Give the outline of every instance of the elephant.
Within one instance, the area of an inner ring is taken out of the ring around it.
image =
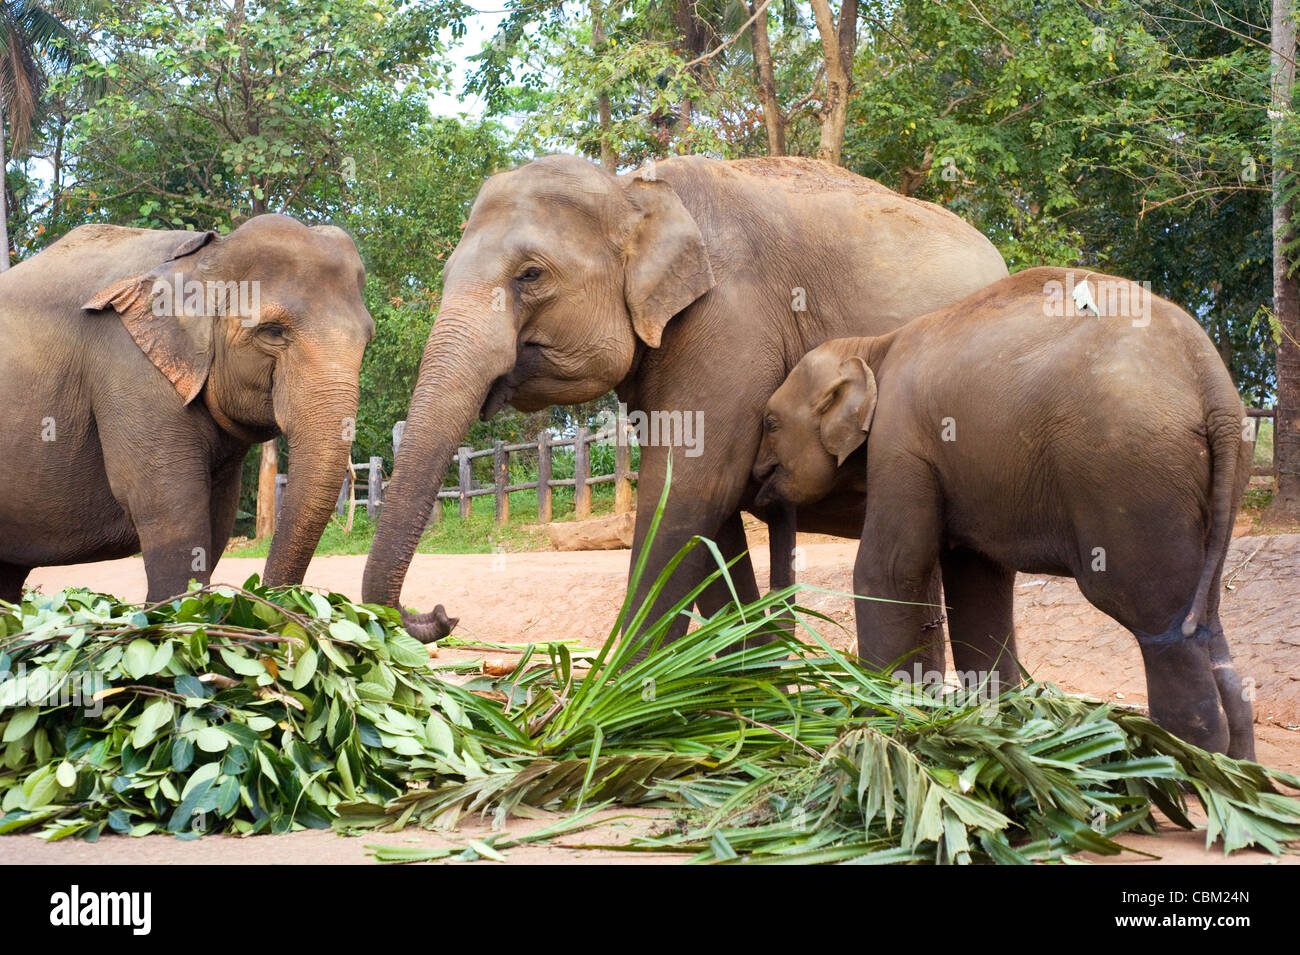
[[[0,360],[0,462],[6,477],[0,497],[0,598],[16,602],[31,568],[124,557],[142,552],[151,603],[184,592],[191,577],[205,584],[234,527],[245,455],[252,445],[285,435],[291,458],[281,518],[265,566],[266,585],[300,583],[343,483],[357,411],[359,368],[375,326],[361,298],[365,272],[352,238],[339,227],[306,225],[283,215],[252,217],[229,234],[83,225],[0,276],[0,339],[7,343]]]
[[[476,197],[459,243],[446,264],[440,312],[425,348],[400,450],[363,579],[363,599],[399,608],[402,584],[453,453],[476,416],[486,419],[507,403],[523,411],[591,401],[613,389],[623,406],[650,415],[695,415],[703,430],[696,448],[671,435],[642,445],[636,521],[632,565],[642,551],[673,452],[672,490],[635,594],[640,603],[671,557],[696,534],[712,537],[726,558],[741,558],[731,571],[741,599],[758,599],[739,512],[753,506],[749,473],[758,447],[763,404],[802,355],[828,338],[888,331],[919,315],[960,298],[1008,274],[1000,254],[980,232],[938,205],[905,197],[832,164],[800,158],[721,160],[691,156],[673,157],[616,177],[579,156],[547,156],[489,178]],[[685,558],[655,602],[662,614],[708,577],[708,558],[699,547]],[[839,507],[800,511],[802,528],[857,535]],[[431,615],[406,614],[407,629],[426,643],[446,632],[440,608]],[[717,581],[697,601],[710,615],[731,600],[729,588]],[[672,636],[686,631],[684,615]]]
[[[897,663],[927,639],[926,580],[939,565],[954,663],[967,686],[980,674],[1005,687],[1020,680],[1012,613],[1016,571],[1074,578],[1086,598],[1133,633],[1142,651],[1152,717],[1167,730],[1205,749],[1253,759],[1253,711],[1233,666],[1219,615],[1220,582],[1235,515],[1250,472],[1253,444],[1244,438],[1244,405],[1212,341],[1189,314],[1124,278],[1033,267],[885,335],[831,340],[806,354],[767,404],[754,479],[762,484],[756,499],[812,503],[848,474],[864,498],[865,513],[854,575],[859,656],[876,667]]]

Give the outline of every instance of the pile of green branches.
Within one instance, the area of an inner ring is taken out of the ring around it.
[[[789,608],[795,588],[743,606],[737,601],[670,647],[664,644],[672,619],[692,606],[697,590],[658,620],[649,609],[685,550],[635,607],[626,602],[613,635],[593,657],[582,658],[563,643],[528,647],[509,674],[461,681],[438,670],[392,610],[298,589],[210,587],[143,609],[86,590],[27,596],[19,606],[0,604],[0,832],[27,830],[49,839],[117,833],[279,832],[327,825],[348,833],[419,826],[451,828],[467,813],[529,814],[548,809],[575,814],[543,835],[576,829],[602,806],[669,806],[675,823],[629,848],[692,853],[700,861],[1018,863],[1058,859],[1077,850],[1118,853],[1117,834],[1152,829],[1152,807],[1185,827],[1193,800],[1207,816],[1206,838],[1229,851],[1254,844],[1276,854],[1300,836],[1300,801],[1278,790],[1300,785],[1295,776],[1197,750],[1140,715],[1033,684],[993,699],[965,699],[895,682],[838,653],[807,627],[807,643],[781,632],[770,614]],[[379,850],[378,858],[403,862],[449,854],[451,850]],[[507,844],[493,837],[470,847],[468,857],[496,855]]]
[[[456,691],[433,678],[427,650],[404,631],[394,610],[353,605],[340,595],[260,588],[253,577],[246,587],[197,588],[177,600],[142,608],[84,590],[26,596],[20,606],[0,604],[0,833],[39,828],[44,838],[97,838],[104,830],[141,835],[158,830],[191,837],[206,832],[283,832],[300,827],[329,828],[341,803],[360,799],[384,801],[403,793],[412,758],[431,771],[465,778],[477,770],[475,743],[453,730],[452,722],[467,719],[451,698]]]

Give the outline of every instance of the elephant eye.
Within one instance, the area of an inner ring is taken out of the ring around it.
[[[538,280],[542,275],[542,269],[538,267],[529,267],[522,271],[517,277],[517,281],[528,283]]]
[[[286,330],[284,326],[276,323],[265,324],[259,325],[258,330],[259,335],[273,342],[282,342],[286,340]]]
[[[764,417],[763,426],[765,431],[769,433],[776,432],[778,425],[774,416],[769,415]]]

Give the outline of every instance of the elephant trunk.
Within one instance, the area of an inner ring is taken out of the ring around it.
[[[419,541],[425,529],[443,479],[460,442],[483,407],[494,382],[514,368],[517,352],[515,332],[508,315],[491,310],[493,288],[478,282],[447,295],[425,350],[402,441],[377,531],[365,568],[362,591],[364,601],[399,608],[403,582]],[[439,606],[427,614],[402,614],[408,630],[424,643],[446,635],[454,625]]]
[[[348,467],[358,405],[357,369],[352,368],[311,376],[310,399],[301,401],[287,395],[283,403],[289,408],[283,415],[277,406],[277,419],[282,419],[289,450],[288,478],[282,509],[265,566],[263,583],[273,586],[300,584],[332,513]],[[275,404],[281,405],[279,393]]]

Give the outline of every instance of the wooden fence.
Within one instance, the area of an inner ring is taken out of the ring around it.
[[[430,524],[442,518],[442,500],[458,500],[460,519],[469,518],[472,498],[491,495],[495,498],[495,520],[498,525],[509,521],[509,495],[518,491],[537,490],[537,522],[548,523],[552,520],[552,490],[561,487],[574,487],[575,518],[580,520],[590,516],[592,486],[612,482],[615,486],[615,513],[625,513],[633,508],[633,484],[639,473],[631,469],[631,448],[625,441],[615,444],[615,469],[611,474],[591,474],[591,444],[613,438],[612,429],[594,432],[580,427],[573,438],[555,438],[546,430],[533,442],[509,444],[497,441],[491,449],[477,450],[464,446],[459,448],[455,457],[459,485],[440,489]],[[350,502],[365,507],[369,518],[377,521],[388,482],[383,479],[382,458],[373,455],[368,462],[353,462],[342,486],[336,506],[338,513],[345,514]],[[510,484],[510,455],[518,453],[536,451],[538,458],[538,480]],[[574,447],[574,478],[552,478],[553,449]],[[472,475],[472,461],[492,457],[492,482],[475,487]],[[287,475],[277,475],[275,510],[278,521]],[[393,430],[395,459],[400,447],[406,421],[399,421]],[[352,496],[364,488],[364,496]]]
[[[456,455],[459,486],[440,489],[430,524],[440,520],[443,500],[458,500],[460,519],[468,518],[473,497],[492,495],[495,499],[495,519],[498,524],[506,524],[509,518],[509,495],[518,491],[537,490],[538,523],[549,523],[552,518],[552,488],[574,487],[575,517],[580,520],[590,515],[592,485],[615,483],[615,513],[623,513],[633,509],[632,485],[639,475],[630,468],[630,447],[625,441],[616,443],[615,470],[612,474],[590,475],[590,448],[592,443],[612,438],[612,430],[593,432],[580,427],[573,438],[556,439],[544,431],[535,442],[508,444],[498,441],[490,449],[476,450],[462,445]],[[371,520],[378,519],[388,482],[383,479],[382,458],[373,455],[368,462],[354,463],[343,484],[336,507],[340,514],[345,513],[353,495],[354,475],[357,489],[365,488],[365,497],[356,497],[355,506],[364,506]],[[534,450],[538,453],[538,480],[512,484],[509,480],[510,454]],[[575,478],[552,479],[553,449],[575,447]],[[493,458],[492,483],[473,487],[472,460],[486,457]],[[287,475],[277,475],[274,510],[278,522]],[[1275,454],[1272,462],[1252,467],[1252,476],[1277,476]],[[1247,408],[1247,415],[1254,419],[1275,419],[1275,408]],[[393,427],[394,459],[400,447],[406,422],[401,420]]]
[[[1276,429],[1274,430],[1273,458],[1267,466],[1252,465],[1252,476],[1270,476],[1276,480],[1277,475],[1276,456]],[[1256,426],[1258,426],[1258,419],[1265,418],[1276,420],[1276,408],[1259,409],[1255,408],[1247,408],[1247,416],[1256,420]]]

